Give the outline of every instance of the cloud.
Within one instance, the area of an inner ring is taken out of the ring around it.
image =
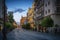
[[[13,13],[20,12],[21,13],[25,11],[24,9],[17,9],[13,11],[15,12]]]

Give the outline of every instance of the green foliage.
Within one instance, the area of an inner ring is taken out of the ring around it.
[[[10,31],[12,31],[15,27],[13,25],[14,19],[13,18],[13,14],[8,14],[8,20],[10,21],[6,22],[5,21],[5,25],[7,32]]]
[[[28,22],[26,25],[27,30],[28,29],[30,29],[30,24]]]
[[[55,27],[59,27],[59,25],[57,24],[55,24]]]
[[[52,27],[54,24],[53,19],[52,21],[51,17],[47,17],[43,19],[41,23],[42,26],[45,27]]]
[[[9,14],[9,22],[13,23],[14,22],[13,15],[14,14]]]
[[[30,29],[30,24],[28,23],[23,25],[22,24],[22,28],[26,29]]]
[[[11,29],[13,29],[13,25],[9,22],[6,22],[5,24],[6,28],[10,30]]]
[[[26,24],[25,26],[23,23],[22,28],[26,28]]]

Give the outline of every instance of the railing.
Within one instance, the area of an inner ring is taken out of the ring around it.
[[[40,19],[44,17],[43,15],[41,16],[35,17],[38,19]]]

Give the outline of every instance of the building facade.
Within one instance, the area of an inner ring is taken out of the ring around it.
[[[20,26],[23,27],[21,26],[27,23],[27,17],[21,17],[20,22]]]
[[[35,5],[34,12],[34,18],[37,29],[38,31],[39,29],[39,24],[40,24],[42,19],[44,19],[44,18],[49,16],[53,19],[54,23],[54,25],[58,24],[56,25],[60,26],[60,0],[34,0],[34,7]]]
[[[33,5],[31,9],[30,7],[27,14],[27,19],[29,24],[30,23],[31,28],[34,28],[34,18],[33,20],[34,14],[34,8]]]
[[[53,18],[54,24],[55,26],[56,24],[60,26],[60,0],[46,0],[48,1],[45,0],[44,3],[44,17],[51,16],[52,20]]]
[[[5,14],[5,18],[7,13],[7,8],[5,4],[4,5],[4,0],[0,0],[0,28],[2,31],[3,28],[4,20],[4,16]]]
[[[34,14],[35,24],[37,28],[37,32],[39,29],[39,25],[41,22],[41,21],[44,17],[44,0],[36,0],[34,1],[35,5],[34,4],[35,8],[34,10],[35,10]]]

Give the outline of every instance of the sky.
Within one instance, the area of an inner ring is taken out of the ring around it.
[[[13,17],[16,22],[20,22],[21,16],[25,17],[26,15],[27,17],[28,8],[31,8],[32,6],[33,0],[6,0],[6,5],[8,9],[6,10],[9,11],[13,11],[14,12],[13,15],[15,17]]]

